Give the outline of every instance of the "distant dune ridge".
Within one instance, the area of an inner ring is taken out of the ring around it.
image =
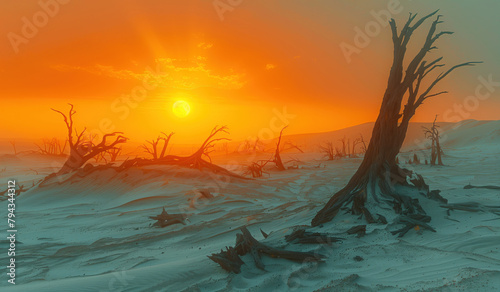
[[[443,147],[457,147],[472,146],[475,144],[483,144],[500,143],[500,121],[465,120],[457,123],[452,123],[438,122]],[[284,141],[291,141],[305,148],[309,151],[318,151],[317,146],[324,142],[331,141],[338,146],[342,144],[338,141],[344,137],[352,141],[362,135],[367,144],[371,137],[374,122],[370,122],[334,131],[319,133],[315,133],[291,135],[283,135]],[[422,127],[430,127],[433,123],[425,123],[416,122],[410,123],[404,144],[401,151],[409,151],[424,148],[431,144],[425,139]]]
[[[492,143],[500,143],[500,120],[489,121],[485,120],[466,120],[456,123],[437,122],[442,136],[441,140],[443,148],[472,146],[479,143],[491,144]],[[335,146],[342,146],[339,140],[346,136],[351,142],[362,135],[367,145],[371,137],[374,122],[370,122],[338,130],[318,133],[310,133],[287,135],[284,133],[283,138],[284,142],[290,141],[296,144],[303,150],[309,152],[318,152],[321,144],[329,141],[333,142]],[[411,122],[401,151],[409,151],[426,148],[431,144],[425,139],[422,127],[430,127],[433,123],[429,123]],[[171,152],[178,152],[184,154],[188,154],[200,145],[178,145],[173,138]],[[8,140],[0,139],[0,153],[5,154],[12,154],[13,150]],[[34,141],[28,140],[18,140],[19,149],[24,150],[28,149],[35,150]],[[228,143],[230,151],[234,153],[244,141],[232,141]],[[276,139],[261,141],[267,146],[268,150],[274,150]],[[134,141],[133,139],[124,147],[129,147],[133,149],[140,145],[143,141]],[[219,149],[220,144],[216,146],[216,150]],[[141,153],[136,151],[134,154]]]

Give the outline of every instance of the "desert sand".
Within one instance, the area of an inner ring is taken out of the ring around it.
[[[345,135],[357,136],[362,132],[367,140],[372,125],[366,124],[334,132],[284,137],[302,145],[307,144],[305,153],[293,152],[282,153],[284,161],[296,159],[288,164],[298,168],[279,172],[269,167],[264,177],[248,180],[218,176],[213,173],[171,166],[149,166],[118,172],[113,169],[97,170],[83,177],[75,173],[38,183],[64,161],[64,157],[50,157],[33,154],[2,155],[0,163],[2,182],[13,177],[30,189],[17,197],[18,249],[17,285],[10,287],[8,291],[306,291],[500,291],[500,215],[487,211],[482,212],[448,211],[434,201],[421,199],[422,205],[432,218],[430,224],[437,232],[420,229],[410,230],[402,239],[390,233],[398,227],[392,225],[370,224],[364,237],[346,234],[347,229],[366,222],[348,214],[340,214],[332,222],[310,229],[344,238],[341,242],[322,245],[290,244],[283,239],[295,226],[308,225],[316,213],[334,193],[344,186],[361,162],[362,157],[326,161],[314,146],[328,140],[335,141]],[[500,206],[500,191],[489,189],[463,189],[467,185],[500,185],[500,121],[470,121],[459,124],[441,124],[445,166],[409,165],[404,162],[415,153],[422,155],[429,152],[423,138],[420,124],[412,124],[400,157],[402,166],[420,173],[432,189],[438,189],[450,203],[476,202],[488,206]],[[263,256],[266,271],[257,270],[249,254],[242,257],[245,263],[240,274],[228,273],[207,256],[235,243],[235,234],[245,225],[255,238],[269,245],[295,251],[316,251],[326,256],[325,262],[316,263],[299,263]],[[260,158],[268,158],[269,153],[253,154],[232,153],[214,155],[214,163],[242,174],[241,165]],[[188,215],[186,222],[161,228],[155,227],[149,216],[159,215],[163,208],[170,213],[184,213]],[[209,189],[215,198],[210,200],[196,199],[200,189]],[[0,217],[5,218],[6,201],[1,201]],[[7,247],[6,234],[3,230],[1,246],[4,251]],[[1,252],[0,261],[6,263],[7,255]],[[260,229],[270,234],[265,240]],[[9,284],[1,281],[0,288]]]

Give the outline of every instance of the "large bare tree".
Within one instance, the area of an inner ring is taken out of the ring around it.
[[[73,105],[69,103],[70,109],[67,115],[58,110],[52,109],[54,111],[62,115],[68,131],[68,143],[70,147],[70,154],[67,160],[57,174],[62,174],[70,172],[79,168],[85,164],[88,160],[101,154],[102,153],[114,148],[118,144],[127,142],[127,138],[121,135],[123,132],[115,132],[102,135],[102,140],[98,143],[94,143],[88,139],[86,140],[84,136],[86,128],[79,133],[78,133],[73,124],[73,116],[76,112]],[[115,139],[112,143],[106,140],[113,136]]]
[[[410,120],[416,112],[417,108],[430,98],[446,93],[446,91],[434,92],[435,86],[453,71],[461,67],[470,66],[480,62],[469,62],[458,64],[438,74],[430,82],[424,82],[435,70],[444,66],[441,62],[443,58],[439,57],[427,62],[426,58],[430,52],[436,49],[436,41],[443,36],[453,34],[448,31],[437,31],[438,25],[442,22],[439,14],[431,24],[422,46],[411,60],[405,59],[409,42],[417,29],[427,20],[436,15],[438,10],[428,15],[416,20],[416,14],[412,14],[399,32],[395,20],[390,20],[394,53],[388,82],[378,117],[373,128],[371,140],[361,165],[345,187],[336,193],[312,220],[312,225],[315,226],[332,220],[343,206],[350,208],[353,214],[363,214],[368,223],[381,222],[387,222],[384,216],[372,216],[373,211],[387,214],[387,210],[405,215],[407,220],[419,219],[426,222],[430,221],[416,199],[411,195],[413,190],[417,190],[428,197],[430,193],[421,176],[414,177],[412,184],[407,183],[407,177],[413,175],[410,171],[399,168],[396,162],[396,157],[399,152],[405,138]]]

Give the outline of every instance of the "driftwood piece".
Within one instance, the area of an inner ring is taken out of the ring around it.
[[[397,220],[397,222],[405,224],[405,226],[400,229],[390,232],[394,235],[399,233],[398,237],[402,237],[410,230],[418,226],[419,228],[421,227],[429,230],[433,232],[437,231],[429,225],[427,223],[431,221],[431,217],[426,215],[418,214],[408,214],[410,215],[406,215],[400,216]]]
[[[446,204],[448,203],[448,200],[440,195],[441,190],[433,190],[429,192],[428,197],[430,199]]]
[[[229,272],[233,272],[237,274],[241,272],[241,267],[244,263],[239,256],[235,248],[231,247],[226,247],[226,251],[221,250],[221,252],[219,253],[208,256],[211,260],[217,263],[225,270]]]
[[[288,242],[298,244],[329,244],[343,240],[344,238],[333,237],[322,233],[314,232],[308,232],[303,229],[299,229],[294,231],[289,235],[285,236],[285,240]]]
[[[495,186],[491,185],[485,186],[474,186],[469,184],[469,185],[464,186],[464,189],[468,189],[477,188],[487,189],[500,190],[500,186]]]
[[[294,261],[323,261],[325,256],[312,252],[298,252],[282,250],[268,246],[256,240],[245,227],[241,227],[241,233],[236,235],[236,244],[234,248],[230,247],[219,253],[207,256],[212,260],[220,265],[224,269],[231,272],[238,273],[242,272],[240,268],[243,262],[239,257],[250,253],[255,263],[256,267],[262,270],[266,270],[261,258],[262,254],[264,254],[273,258],[282,258]]]
[[[490,212],[500,216],[500,206],[493,206],[483,205],[476,202],[463,202],[465,203],[461,203],[447,204],[441,205],[442,208],[446,208],[448,213],[448,215],[450,215],[450,211],[455,210],[465,211],[470,212]]]
[[[358,225],[353,227],[348,230],[347,229],[347,234],[353,235],[351,234],[356,234],[360,237],[364,236],[366,233],[366,225]]]
[[[164,207],[162,213],[156,216],[150,216],[151,219],[156,220],[158,221],[153,224],[153,226],[158,226],[162,228],[170,225],[177,224],[181,224],[186,225],[185,220],[187,215],[183,214],[168,214],[165,209]]]
[[[205,189],[200,189],[202,190],[198,190],[198,194],[199,192],[201,196],[206,199],[213,199],[214,197],[210,192],[209,190]]]

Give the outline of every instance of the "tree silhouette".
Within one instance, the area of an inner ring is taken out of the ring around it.
[[[423,126],[425,137],[431,140],[431,157],[430,164],[432,165],[436,165],[436,159],[438,163],[438,165],[443,165],[442,158],[443,151],[440,144],[440,140],[439,129],[438,131],[439,126],[437,125],[436,124],[437,114],[431,128],[424,127]]]
[[[336,216],[340,209],[349,206],[352,213],[358,215],[362,214],[368,223],[381,222],[388,222],[380,215],[376,218],[370,214],[374,211],[387,214],[387,209],[392,210],[405,217],[402,223],[409,225],[423,223],[429,219],[410,190],[415,190],[426,196],[436,195],[431,192],[421,176],[414,176],[411,186],[407,181],[407,177],[412,175],[411,171],[399,168],[396,159],[405,138],[410,120],[419,106],[428,99],[446,93],[446,91],[432,92],[436,85],[453,71],[461,67],[470,66],[480,62],[469,62],[458,64],[439,74],[425,86],[423,82],[435,69],[445,66],[439,62],[444,58],[440,57],[429,62],[424,59],[428,53],[436,49],[435,43],[441,36],[453,34],[448,31],[437,32],[437,28],[441,21],[439,16],[432,22],[424,43],[416,55],[410,60],[405,62],[405,58],[408,44],[415,31],[428,19],[436,15],[438,10],[415,21],[417,14],[410,14],[409,18],[399,33],[394,19],[390,20],[393,45],[393,61],[386,89],[378,117],[373,128],[372,135],[367,151],[361,164],[346,186],[335,194],[313,219],[311,224],[315,226],[330,221]]]
[[[118,144],[125,143],[128,138],[122,136],[123,132],[116,132],[104,134],[101,141],[95,144],[93,142],[85,140],[84,136],[86,128],[79,133],[78,133],[73,124],[73,116],[76,112],[73,105],[69,103],[70,107],[68,115],[58,110],[50,109],[62,115],[68,131],[68,143],[70,147],[70,154],[67,160],[57,174],[62,174],[70,172],[79,168],[85,164],[89,160],[101,154],[102,153],[114,148]],[[114,136],[115,140],[109,144],[107,139]]]
[[[336,158],[335,151],[334,147],[333,142],[329,141],[327,142],[326,142],[322,145],[319,146],[320,150],[320,152],[324,154],[324,157],[328,160],[333,160]]]
[[[227,126],[215,126],[199,148],[199,149],[189,156],[166,155],[160,158],[154,159],[137,158],[125,161],[120,165],[119,169],[125,169],[136,166],[159,165],[172,165],[201,170],[209,170],[215,173],[245,179],[245,178],[222,167],[213,164],[210,155],[214,150],[215,143],[221,141],[231,141],[227,138],[216,138],[217,134],[224,133],[229,134]]]
[[[147,143],[148,144],[143,144],[142,147],[145,151],[153,156],[153,159],[160,159],[164,157],[165,155],[166,150],[169,144],[169,142],[174,133],[172,132],[168,135],[163,132],[160,133],[164,136],[159,135],[157,138],[150,141],[146,141]],[[163,146],[160,152],[160,142],[163,141]],[[147,145],[150,144],[151,146]]]
[[[280,132],[280,133],[276,147],[273,162],[275,163],[278,170],[283,171],[287,169],[285,168],[280,155],[280,145],[282,137],[282,135],[283,131],[289,126],[284,126]]]

